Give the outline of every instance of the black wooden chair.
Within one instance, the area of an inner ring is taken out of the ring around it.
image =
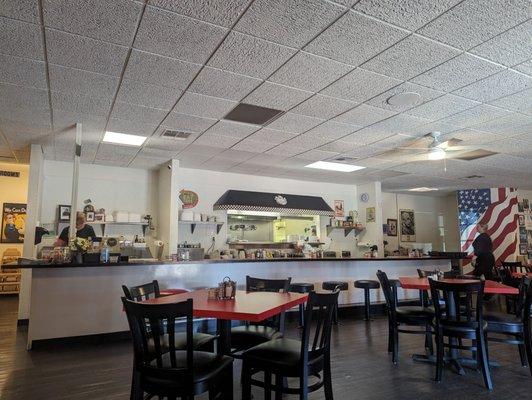
[[[239,358],[239,352],[268,341],[274,339],[282,337],[284,333],[285,319],[285,314],[283,311],[281,314],[256,324],[246,322],[246,324],[231,328],[231,346],[233,350],[232,355]],[[246,290],[249,292],[288,292],[290,286],[291,278],[283,279],[265,279],[246,276]]]
[[[488,341],[517,345],[518,346],[521,363],[523,367],[528,366],[532,376],[532,339],[530,330],[531,322],[532,287],[530,278],[522,277],[519,289],[519,293],[516,305],[516,311],[515,315],[504,313],[486,312],[484,317],[487,322]]]
[[[136,376],[131,394],[131,400],[142,400],[146,392],[150,398],[154,396],[166,397],[170,400],[182,399],[193,399],[195,395],[209,392],[209,398],[220,397],[227,400],[233,398],[233,358],[206,352],[195,351],[193,340],[193,304],[192,299],[177,303],[169,304],[145,304],[132,301],[122,297],[122,301],[126,312],[133,339],[134,355],[134,367],[133,372]],[[178,348],[174,339],[176,319],[186,318],[186,347]]]
[[[489,390],[493,388],[490,375],[486,333],[487,323],[483,317],[483,298],[485,281],[481,279],[473,282],[451,283],[436,281],[429,278],[432,298],[435,303],[443,299],[445,303],[445,308],[435,307],[435,331],[437,354],[436,381],[441,382],[444,365],[444,348],[447,347],[457,357],[458,350],[468,350],[476,352],[477,362],[481,367],[485,385]],[[463,345],[463,340],[472,340],[472,346]],[[449,337],[448,343],[444,343],[444,337]],[[475,308],[471,307],[474,300]]]
[[[519,288],[520,284],[521,284],[521,280],[512,276],[512,271],[510,267],[501,267],[499,270],[499,275],[502,283],[512,287]],[[505,300],[506,312],[509,314],[515,314],[518,297],[514,295],[504,295]]]
[[[509,262],[505,261],[504,263],[503,261],[501,267],[507,270],[511,273],[509,274],[517,272],[524,273],[528,272],[528,268],[520,262]]]
[[[392,362],[396,365],[398,361],[399,337],[398,333],[419,334],[425,335],[425,347],[431,355],[433,352],[431,323],[434,317],[434,312],[428,308],[420,306],[397,306],[397,300],[390,282],[385,272],[378,270],[377,276],[384,294],[387,305],[388,318],[389,322],[388,352],[392,353]],[[424,331],[418,330],[412,330],[400,329],[402,325],[411,326],[424,327]]]
[[[288,394],[298,394],[301,400],[306,400],[309,393],[324,387],[326,400],[333,400],[330,358],[330,342],[332,322],[335,306],[338,300],[339,289],[331,293],[309,293],[305,315],[301,341],[297,340],[284,338],[270,341],[249,349],[243,353],[242,378],[242,400],[251,400],[251,389],[252,385],[264,388],[264,400],[270,400],[272,390],[275,391],[277,400],[281,399],[283,393]],[[289,387],[286,382],[289,377],[299,378],[299,387]],[[253,375],[264,370],[264,381],[253,379]],[[309,376],[318,378],[316,382],[309,384]],[[275,385],[271,381],[272,375],[275,376]]]
[[[122,288],[126,299],[138,302],[148,300],[148,299],[161,297],[159,285],[157,279],[151,282],[137,286],[129,287],[122,285]],[[193,341],[194,349],[213,352],[215,351],[215,343],[217,336],[205,333],[197,332],[193,332]],[[174,341],[177,348],[186,348],[186,334],[183,332],[176,332],[174,336]],[[177,320],[178,326],[180,322],[185,322]]]

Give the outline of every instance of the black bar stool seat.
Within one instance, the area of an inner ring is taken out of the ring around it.
[[[322,289],[325,290],[333,291],[337,288],[342,291],[348,290],[349,287],[348,282],[344,281],[326,281],[322,283]],[[338,305],[337,303],[333,312],[333,323],[334,325],[338,325]]]
[[[308,283],[292,283],[290,286],[289,290],[290,292],[301,293],[309,293],[315,290],[314,284]],[[298,317],[299,323],[299,327],[303,327],[304,325],[304,304],[300,304],[299,307],[299,313]]]
[[[365,320],[368,321],[370,320],[370,289],[379,289],[380,285],[378,281],[372,280],[358,280],[353,283],[356,288],[364,289],[365,315]]]

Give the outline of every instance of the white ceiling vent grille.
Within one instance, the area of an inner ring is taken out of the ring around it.
[[[191,132],[187,132],[174,130],[165,130],[162,134],[163,137],[172,138],[180,140],[185,140],[189,138],[192,134]]]

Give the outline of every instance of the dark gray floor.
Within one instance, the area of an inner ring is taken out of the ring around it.
[[[423,335],[400,335],[400,365],[393,366],[386,351],[387,341],[387,321],[383,318],[378,318],[370,324],[357,320],[342,320],[343,325],[335,330],[332,341],[332,361],[334,394],[336,400],[365,399],[532,399],[532,378],[527,368],[520,367],[517,347],[491,343],[490,356],[501,363],[502,367],[491,369],[495,390],[490,394],[483,386],[481,373],[467,369],[467,376],[458,376],[450,370],[445,371],[442,384],[433,382],[434,367],[415,363],[410,360],[410,354],[423,351]],[[42,399],[128,399],[132,356],[130,343],[126,341],[94,345],[61,346],[45,350],[25,351],[26,329],[16,327],[17,298],[0,298],[0,398],[4,400],[25,399],[37,400]],[[240,399],[240,389],[237,378],[240,371],[240,362],[235,360],[235,399]],[[322,390],[311,394],[310,399],[323,399]],[[291,326],[287,335],[297,337],[297,329]],[[263,399],[262,392],[254,391],[255,399]],[[285,398],[297,398],[292,395]]]

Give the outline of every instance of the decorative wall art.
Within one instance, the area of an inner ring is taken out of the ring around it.
[[[27,205],[20,203],[4,203],[3,207],[1,233],[1,243],[23,243],[25,234],[26,210]]]
[[[397,236],[397,219],[387,219],[387,227],[388,225],[387,234],[389,236]]]
[[[414,210],[400,210],[400,225],[401,223],[400,232],[400,240],[404,242],[416,242],[415,215]]]
[[[334,207],[335,217],[337,217],[341,218],[345,216],[344,205],[344,201],[342,200],[334,200]]]
[[[371,222],[375,222],[376,214],[375,207],[367,207],[366,210],[366,222],[370,223]]]

